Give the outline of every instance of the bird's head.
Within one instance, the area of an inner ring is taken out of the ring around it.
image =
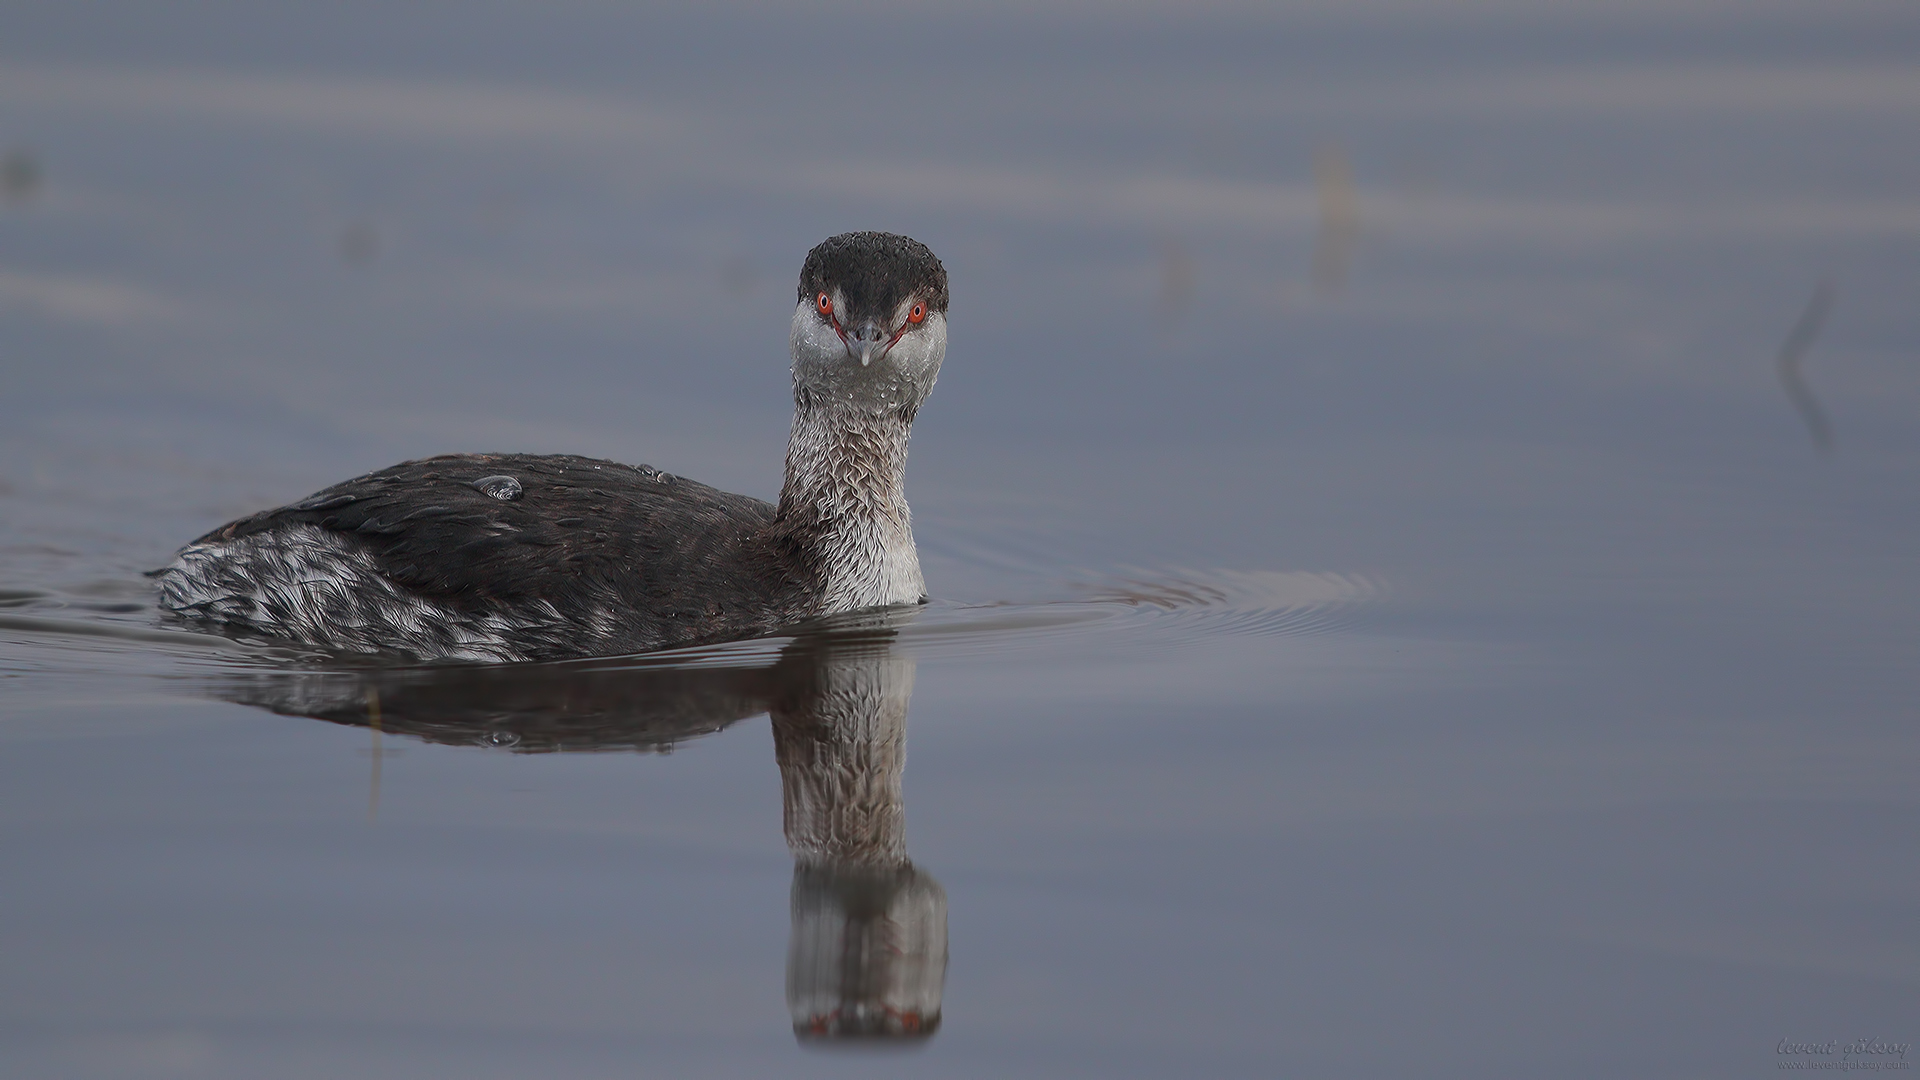
[[[799,399],[883,411],[900,408],[909,419],[933,386],[946,347],[947,275],[939,260],[925,245],[904,236],[877,232],[854,232],[831,237],[811,250],[801,271],[791,339],[795,392]]]

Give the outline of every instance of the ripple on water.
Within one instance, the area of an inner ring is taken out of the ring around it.
[[[282,665],[315,659],[316,650],[272,642],[250,642],[167,624],[153,602],[149,584],[139,581],[92,582],[64,590],[0,588],[0,673],[99,677],[183,674],[238,664]]]
[[[1379,580],[1361,575],[1326,572],[1181,568],[1161,571],[1129,570],[1060,584],[1065,596],[1049,600],[976,604],[936,604],[902,630],[901,636],[922,656],[953,652],[988,652],[1004,648],[1028,650],[1044,643],[1035,638],[1071,638],[1104,647],[1129,643],[1162,648],[1201,643],[1222,636],[1308,636],[1337,632],[1355,608],[1384,599],[1386,588]]]
[[[919,609],[857,614],[824,620],[811,629],[838,635],[876,631],[923,659],[1014,654],[1030,657],[1134,647],[1161,650],[1208,643],[1223,636],[1296,637],[1331,634],[1344,627],[1351,611],[1385,597],[1385,585],[1367,576],[1326,572],[1216,569],[1132,570],[1053,582],[1050,597],[1020,601],[937,601]],[[249,680],[278,674],[322,681],[305,689],[330,697],[360,693],[347,685],[377,670],[441,671],[434,679],[481,678],[470,665],[407,665],[380,658],[341,656],[281,643],[241,640],[166,624],[149,600],[133,600],[137,588],[116,583],[60,592],[23,588],[0,589],[0,671],[42,674],[174,675],[196,681],[223,671]],[[607,668],[756,670],[774,665],[793,635],[627,657],[508,667],[541,670],[535,683],[548,691]]]

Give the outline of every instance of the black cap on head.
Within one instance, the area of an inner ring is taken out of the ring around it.
[[[898,305],[914,294],[924,299],[930,311],[945,313],[948,307],[948,276],[938,258],[922,243],[898,234],[867,231],[841,234],[823,241],[809,252],[799,276],[798,299],[806,303],[819,293],[839,290],[847,307],[842,319],[850,321],[866,318],[890,318]]]

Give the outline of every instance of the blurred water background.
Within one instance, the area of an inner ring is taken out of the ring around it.
[[[665,6],[504,0],[471,4],[8,3],[0,23],[0,1061],[13,1077],[652,1076],[1752,1076],[1798,1060],[1786,1043],[1919,1037],[1920,321],[1920,11],[1909,2],[1093,3]],[[952,351],[916,430],[908,484],[934,606],[847,645],[780,641],[671,659],[501,675],[361,670],[167,629],[138,575],[220,522],[401,459],[451,451],[576,452],[647,464],[767,498],[776,492],[789,412],[785,342],[799,260],[825,235],[864,227],[910,233],[942,255],[953,279]],[[940,1023],[903,1053],[840,1053],[800,1033],[823,925],[871,900]],[[819,684],[842,677],[868,688],[860,736],[833,745],[879,771],[891,882],[807,870],[808,768],[790,740]]]

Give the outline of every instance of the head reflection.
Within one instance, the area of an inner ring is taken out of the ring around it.
[[[772,663],[749,655],[736,664],[666,665],[642,660],[266,673],[225,681],[216,688],[221,697],[262,707],[436,742],[490,747],[520,753],[623,750],[662,751],[765,711],[770,715],[782,781],[785,837],[794,858],[786,993],[795,1036],[806,1045],[839,1041],[917,1043],[938,1030],[947,957],[946,898],[941,886],[907,858],[902,791],[907,715],[914,679],[914,660],[894,648],[893,615],[793,639]]]

